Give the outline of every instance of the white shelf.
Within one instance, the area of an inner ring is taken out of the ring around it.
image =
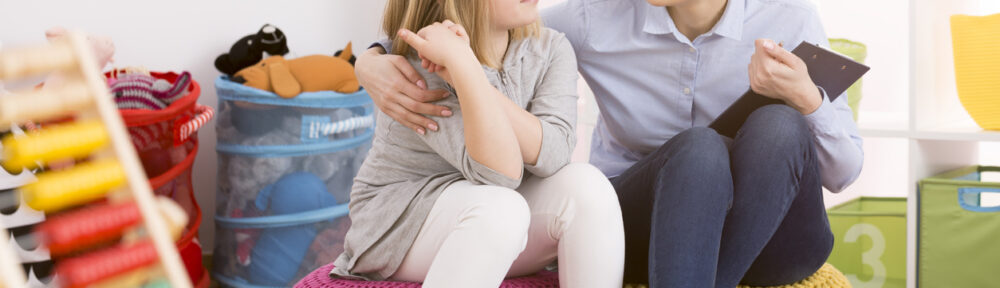
[[[920,140],[962,141],[987,142],[1000,142],[1000,131],[986,131],[977,127],[943,127],[941,128],[927,129],[913,132],[912,138]]]
[[[949,131],[926,131],[914,132],[913,138],[919,140],[929,140],[952,141],[962,141],[985,142],[1000,142],[1000,132],[992,131],[972,131],[967,132]]]
[[[864,138],[895,138],[919,140],[950,141],[973,142],[1000,142],[1000,131],[989,131],[976,127],[959,126],[959,127],[949,126],[942,127],[916,130],[885,128],[859,128],[860,135]]]
[[[990,162],[1000,154],[1000,131],[984,131],[972,122],[958,98],[955,80],[949,17],[956,14],[983,15],[1000,12],[1000,0],[891,0],[875,1],[853,0],[813,0],[818,3],[828,37],[845,38],[867,44],[867,57],[864,62],[873,68],[865,77],[858,124],[860,135],[865,138],[865,165],[858,180],[841,195],[832,195],[826,198],[839,202],[851,197],[890,194],[908,197],[907,224],[907,287],[916,287],[917,271],[917,220],[916,185],[919,180],[952,169]]]
[[[859,133],[864,138],[911,138],[914,133],[908,130],[892,129],[863,128],[860,128]]]

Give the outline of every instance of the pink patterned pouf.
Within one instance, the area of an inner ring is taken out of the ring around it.
[[[340,279],[335,279],[329,276],[329,272],[335,267],[331,264],[328,264],[313,271],[298,282],[294,287],[299,288],[417,288],[421,287],[421,283],[405,282],[377,281],[363,281]],[[543,271],[534,275],[522,277],[506,279],[500,286],[502,288],[558,288],[558,273],[549,271]]]

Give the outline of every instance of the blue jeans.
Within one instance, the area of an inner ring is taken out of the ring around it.
[[[769,286],[794,283],[811,275],[822,266],[832,249],[833,239],[823,202],[819,170],[811,133],[803,116],[795,110],[783,105],[764,106],[752,114],[732,142],[708,128],[693,128],[678,134],[654,152],[611,180],[617,191],[623,214],[626,243],[625,282],[642,283],[648,280],[651,287],[733,287],[740,283],[757,286]]]

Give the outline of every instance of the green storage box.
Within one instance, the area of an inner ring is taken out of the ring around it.
[[[844,273],[854,287],[906,287],[906,198],[891,198],[861,197],[831,208],[827,211],[831,229],[835,236],[835,244],[828,261]]]
[[[845,39],[835,38],[831,38],[829,41],[832,49],[837,52],[843,54],[860,63],[864,63],[865,59],[867,56],[867,50],[865,45],[861,43]],[[859,105],[862,97],[862,80],[860,79],[847,89],[848,103],[853,112],[853,117],[856,122],[858,118]]]
[[[1000,172],[1000,167],[972,166],[921,180],[918,191],[918,268],[917,279],[919,287],[1000,287],[1000,206],[984,207],[983,201],[1000,195],[1000,183],[981,182],[983,172]]]

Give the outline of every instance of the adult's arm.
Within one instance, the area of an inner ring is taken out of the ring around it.
[[[430,115],[448,117],[453,113],[445,107],[428,103],[448,97],[449,93],[444,90],[428,90],[425,81],[408,62],[405,57],[397,55],[387,54],[384,47],[391,47],[391,43],[386,39],[359,55],[355,65],[355,73],[361,86],[365,88],[378,108],[399,123],[421,134],[426,133],[426,130],[436,131],[439,127],[437,123],[423,115]]]
[[[481,65],[468,45],[468,39],[464,40],[449,29],[445,24],[436,23],[421,30],[419,34],[404,30],[400,32],[401,38],[420,53],[421,57],[443,66],[451,77],[445,77],[455,89],[462,114],[461,125],[449,125],[439,133],[431,133],[423,139],[441,155],[449,155],[461,151],[460,171],[468,162],[474,166],[483,166],[517,182],[514,187],[520,184],[523,168],[521,153],[511,123],[505,112],[501,109],[500,92],[490,84]],[[456,144],[464,142],[464,149],[454,149]],[[456,151],[441,151],[441,148],[450,148]],[[452,122],[460,119],[448,119]]]

